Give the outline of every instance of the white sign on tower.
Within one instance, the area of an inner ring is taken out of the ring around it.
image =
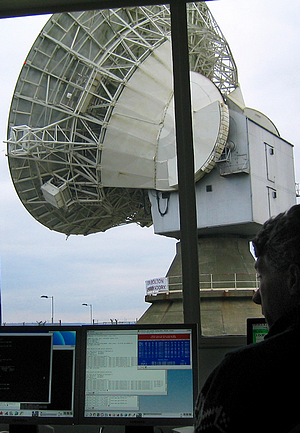
[[[145,281],[146,289],[146,295],[150,295],[154,296],[161,293],[169,293],[168,277],[162,277],[160,278],[156,278]]]

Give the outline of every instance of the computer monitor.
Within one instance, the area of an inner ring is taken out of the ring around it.
[[[20,425],[20,431],[24,425],[55,424],[73,424],[78,422],[76,413],[78,392],[76,392],[80,353],[78,345],[80,327],[49,326],[0,326],[0,424],[9,424],[13,426]]]
[[[247,321],[247,344],[251,344],[256,343],[263,341],[268,332],[268,327],[265,318],[259,317],[261,318],[248,318]]]
[[[97,326],[84,326],[83,340],[85,357],[83,369],[82,400],[80,404],[79,419],[79,424],[115,425],[119,424],[124,425],[126,432],[139,431],[153,431],[153,426],[167,425],[174,426],[187,426],[193,424],[195,400],[197,395],[197,330],[195,325],[120,325]]]

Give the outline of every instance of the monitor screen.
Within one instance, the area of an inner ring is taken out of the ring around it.
[[[52,351],[52,334],[40,334],[28,333],[24,339],[23,333],[0,333],[0,397],[2,402],[19,405],[19,403],[49,404],[51,400],[51,389]],[[32,362],[32,353],[35,353],[35,363]],[[37,364],[40,368],[35,368]]]
[[[196,327],[189,325],[111,325],[107,326],[92,326],[84,327],[84,340],[85,350],[83,396],[83,400],[80,405],[79,422],[83,424],[122,424],[126,426],[135,425],[189,425],[193,423],[195,399],[197,395],[197,359]]]
[[[74,371],[78,368],[79,351],[77,347],[78,333],[79,328],[58,326],[5,326],[0,328],[0,423],[9,424],[72,424],[76,422],[76,403],[75,381],[77,376]]]
[[[265,318],[260,317],[262,318],[248,318],[247,321],[247,344],[251,344],[256,343],[263,341],[268,332],[268,327]]]

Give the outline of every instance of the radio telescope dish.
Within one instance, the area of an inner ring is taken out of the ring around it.
[[[143,63],[129,80],[114,108],[106,132],[102,147],[101,168],[101,179],[104,186],[154,189],[159,190],[173,190],[177,188],[177,166],[176,147],[171,55],[171,44],[168,39],[154,51]],[[196,72],[191,72],[191,84],[195,163],[195,181],[199,180],[204,174],[212,169],[219,158],[225,146],[229,128],[229,119],[228,110],[218,89],[209,79]]]
[[[177,188],[177,183],[170,36],[170,12],[166,5],[109,10],[55,14],[48,21],[32,47],[22,68],[14,93],[9,116],[8,157],[11,174],[16,191],[27,210],[40,222],[49,228],[67,234],[88,234],[133,221],[143,226],[152,224],[146,189],[171,190]],[[194,134],[195,143],[196,181],[211,169],[225,146],[228,129],[228,112],[222,96],[231,93],[237,86],[237,72],[229,47],[205,3],[188,4],[188,19]],[[214,119],[208,131],[196,126],[206,124],[208,118]],[[150,135],[140,137],[141,133]]]

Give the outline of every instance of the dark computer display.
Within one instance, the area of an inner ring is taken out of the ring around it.
[[[144,326],[132,325],[128,326],[116,325],[106,326],[92,326],[84,328],[85,341],[84,339],[85,352],[83,394],[83,399],[81,404],[80,423],[85,424],[122,424],[126,426],[135,425],[189,425],[193,423],[195,399],[197,395],[196,327],[187,325],[152,325]]]
[[[78,348],[79,328],[73,327],[32,326],[20,327],[5,327],[0,327],[0,423],[11,424],[69,424],[76,423],[76,393],[75,389],[79,365],[79,352]]]
[[[251,344],[256,343],[263,341],[268,332],[268,327],[265,318],[260,317],[262,318],[248,318],[247,321],[247,344]]]
[[[1,401],[9,405],[24,403],[34,403],[49,404],[51,400],[52,341],[53,339],[51,334],[32,334],[28,333],[25,339],[23,334],[13,333],[0,333],[0,395]],[[32,362],[32,353],[35,353],[35,363]],[[40,366],[37,369],[36,365]]]

